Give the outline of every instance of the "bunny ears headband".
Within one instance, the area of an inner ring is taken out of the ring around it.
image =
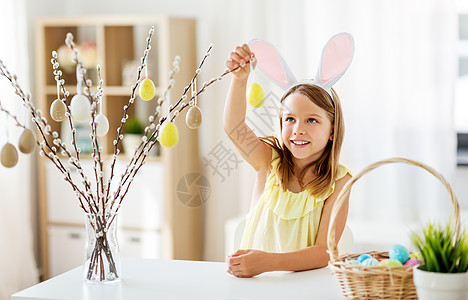
[[[354,40],[351,34],[347,33],[340,33],[333,36],[327,43],[322,51],[319,67],[315,79],[302,81],[298,82],[287,64],[283,58],[273,45],[263,40],[256,38],[249,41],[249,48],[255,55],[257,62],[257,68],[265,75],[283,90],[287,90],[296,85],[305,83],[316,85],[324,90],[333,98],[331,90],[332,86],[344,75],[352,60],[354,53]]]

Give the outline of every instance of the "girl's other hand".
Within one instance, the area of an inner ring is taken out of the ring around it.
[[[227,272],[232,275],[241,278],[246,278],[255,276],[270,270],[269,269],[271,262],[269,261],[270,253],[258,250],[237,250],[235,253],[227,258],[228,268]]]
[[[250,71],[250,63],[248,63],[250,59],[253,55],[250,50],[247,44],[243,44],[242,46],[237,46],[230,54],[227,61],[226,60],[226,65],[229,70],[232,70],[240,66],[240,69],[232,73],[235,79],[247,79],[249,75]]]

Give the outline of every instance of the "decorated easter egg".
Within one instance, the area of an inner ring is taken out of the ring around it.
[[[90,118],[91,106],[89,101],[87,97],[83,95],[79,94],[76,94],[72,99],[70,104],[72,116],[73,116],[74,120],[81,122],[88,121]]]
[[[347,263],[351,265],[360,265],[360,262],[354,259],[350,259],[352,260],[348,260]]]
[[[141,83],[140,85],[139,94],[142,99],[146,101],[148,101],[152,100],[155,94],[155,86],[153,82],[153,81],[148,78],[145,78]]]
[[[256,83],[253,83],[250,88],[249,90],[248,97],[248,101],[250,105],[256,108],[261,107],[264,103],[265,98],[264,97],[264,92],[262,86]]]
[[[166,147],[170,148],[176,145],[178,141],[179,137],[178,129],[177,128],[175,124],[171,122],[166,122],[164,126],[162,127],[159,139],[160,144]]]
[[[188,127],[192,129],[196,129],[201,125],[202,119],[202,113],[198,106],[194,105],[196,106],[192,106],[188,111],[186,115],[186,123]]]
[[[378,265],[381,266],[402,266],[402,263],[400,261],[392,259],[385,259],[381,261],[380,261]]]
[[[397,244],[393,246],[392,246],[389,252],[389,257],[390,259],[394,259],[400,261],[403,265],[409,258],[409,252],[406,247],[402,246],[404,245]]]
[[[416,258],[410,258],[410,259],[406,261],[405,266],[416,266],[421,264],[422,262],[422,261]]]
[[[420,252],[411,252],[409,258],[412,259],[410,258],[415,258],[421,261],[422,261],[422,256]]]
[[[96,135],[100,137],[105,136],[107,133],[109,129],[109,124],[108,120],[106,116],[102,114],[98,114],[95,119],[96,125]]]
[[[10,143],[6,143],[3,147],[0,154],[1,158],[1,163],[4,167],[9,168],[13,167],[17,164],[18,160],[18,153],[15,147]]]
[[[66,117],[65,114],[67,110],[65,103],[61,100],[59,99],[57,99],[53,101],[50,108],[50,112],[51,118],[55,121],[59,122],[63,121]]]
[[[357,259],[358,262],[361,263],[365,260],[369,258],[372,258],[372,256],[368,254],[361,254]]]
[[[364,266],[377,266],[379,263],[380,262],[376,259],[372,257],[371,257],[369,258],[368,258],[363,261],[362,261],[361,265]]]
[[[28,154],[34,151],[34,150],[36,146],[36,138],[32,130],[28,129],[24,129],[19,139],[18,146],[19,150],[23,153]]]

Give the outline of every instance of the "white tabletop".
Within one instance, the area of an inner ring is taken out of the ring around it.
[[[340,294],[337,280],[328,268],[301,272],[268,272],[252,278],[237,278],[227,273],[225,263],[192,261],[136,259],[124,258],[122,262],[122,282],[106,284],[88,283],[83,280],[81,267],[77,268],[15,294],[11,296],[11,300],[68,299],[124,300],[165,299],[188,299],[219,300],[290,299],[300,300],[305,299],[344,299]]]

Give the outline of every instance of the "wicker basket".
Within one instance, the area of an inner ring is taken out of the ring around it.
[[[456,197],[451,187],[442,175],[430,167],[421,163],[409,159],[399,158],[391,158],[371,164],[348,181],[341,191],[331,211],[330,222],[328,233],[328,248],[330,256],[329,267],[337,278],[340,286],[342,295],[347,299],[417,299],[416,289],[413,282],[413,267],[409,266],[368,266],[352,265],[346,262],[350,259],[355,259],[363,253],[348,255],[338,256],[337,244],[335,238],[335,229],[336,217],[347,195],[349,195],[352,185],[365,174],[376,168],[385,164],[398,163],[403,163],[423,168],[441,181],[450,194],[451,199],[454,207],[454,215],[455,235],[459,235],[459,205]],[[374,251],[367,253],[378,259],[388,258],[388,252],[378,252]]]

